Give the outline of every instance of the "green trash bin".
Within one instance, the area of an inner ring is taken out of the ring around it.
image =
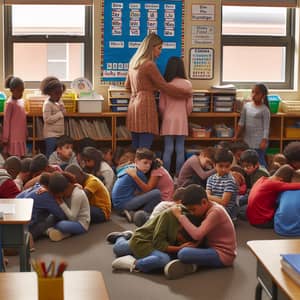
[[[276,95],[268,95],[268,101],[270,109],[270,112],[274,114],[276,114],[278,112],[279,106],[281,100],[280,96]]]

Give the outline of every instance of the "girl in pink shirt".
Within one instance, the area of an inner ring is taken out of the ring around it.
[[[161,90],[159,104],[159,109],[162,119],[161,129],[160,133],[164,138],[164,149],[163,160],[165,168],[170,171],[171,160],[174,149],[174,142],[175,140],[176,162],[176,174],[178,175],[185,159],[184,154],[184,142],[185,138],[188,134],[188,116],[192,111],[192,96],[179,99],[166,94],[166,93]],[[186,79],[184,64],[182,59],[178,57],[171,57],[168,61],[164,77],[166,81],[175,86],[189,91],[192,93],[192,83]]]
[[[182,204],[187,207],[190,213],[197,217],[203,217],[201,225],[197,227],[190,222],[187,217],[182,214],[180,207],[172,207],[171,209],[183,227],[193,239],[201,243],[205,242],[205,248],[199,248],[186,247],[180,250],[177,255],[178,259],[170,262],[165,266],[165,274],[168,279],[175,279],[189,273],[195,272],[198,266],[216,268],[226,267],[232,265],[236,256],[236,250],[237,246],[234,226],[228,214],[222,206],[208,200],[205,190],[200,185],[192,184],[185,188]]]
[[[24,83],[22,79],[13,76],[9,76],[6,80],[5,87],[10,89],[11,93],[11,96],[6,103],[4,114],[3,131],[2,141],[5,147],[4,150],[7,154],[16,156],[21,157],[25,156],[26,152],[27,126],[26,114],[24,107],[24,101],[22,98],[24,90]]]

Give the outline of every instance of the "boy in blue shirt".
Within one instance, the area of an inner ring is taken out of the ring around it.
[[[141,210],[151,213],[153,209],[160,201],[160,191],[157,189],[152,190],[141,195],[141,190],[131,176],[126,173],[126,168],[120,172],[112,190],[112,200],[114,207],[119,211],[124,213],[129,222],[133,221],[132,220],[132,216],[134,211]],[[137,172],[137,176],[146,183],[147,182],[147,178],[145,174],[149,172],[151,166],[154,159],[154,153],[148,149],[144,148],[141,148],[136,151],[135,161],[135,165],[130,165],[127,167],[135,167]]]
[[[215,154],[215,167],[216,173],[208,178],[206,188],[206,192],[209,200],[216,202],[223,206],[226,210],[230,216],[232,220],[236,220],[237,216],[236,195],[237,197],[238,188],[234,178],[233,177],[230,172],[231,166],[233,159],[233,155],[231,151],[227,149],[218,149]]]

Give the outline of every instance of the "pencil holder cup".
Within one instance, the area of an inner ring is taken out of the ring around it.
[[[38,278],[38,284],[39,300],[62,300],[64,299],[63,286],[63,279],[62,277],[58,277],[56,278]]]

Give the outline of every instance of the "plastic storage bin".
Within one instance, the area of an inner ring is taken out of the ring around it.
[[[103,101],[101,100],[81,100],[79,99],[77,100],[78,104],[78,112],[81,113],[98,113],[102,112],[102,105]]]
[[[191,128],[192,137],[197,138],[209,138],[211,135],[211,129],[207,128]]]
[[[280,100],[281,102],[280,96],[276,95],[267,95],[270,109],[271,114],[272,113],[277,113],[279,108]]]

